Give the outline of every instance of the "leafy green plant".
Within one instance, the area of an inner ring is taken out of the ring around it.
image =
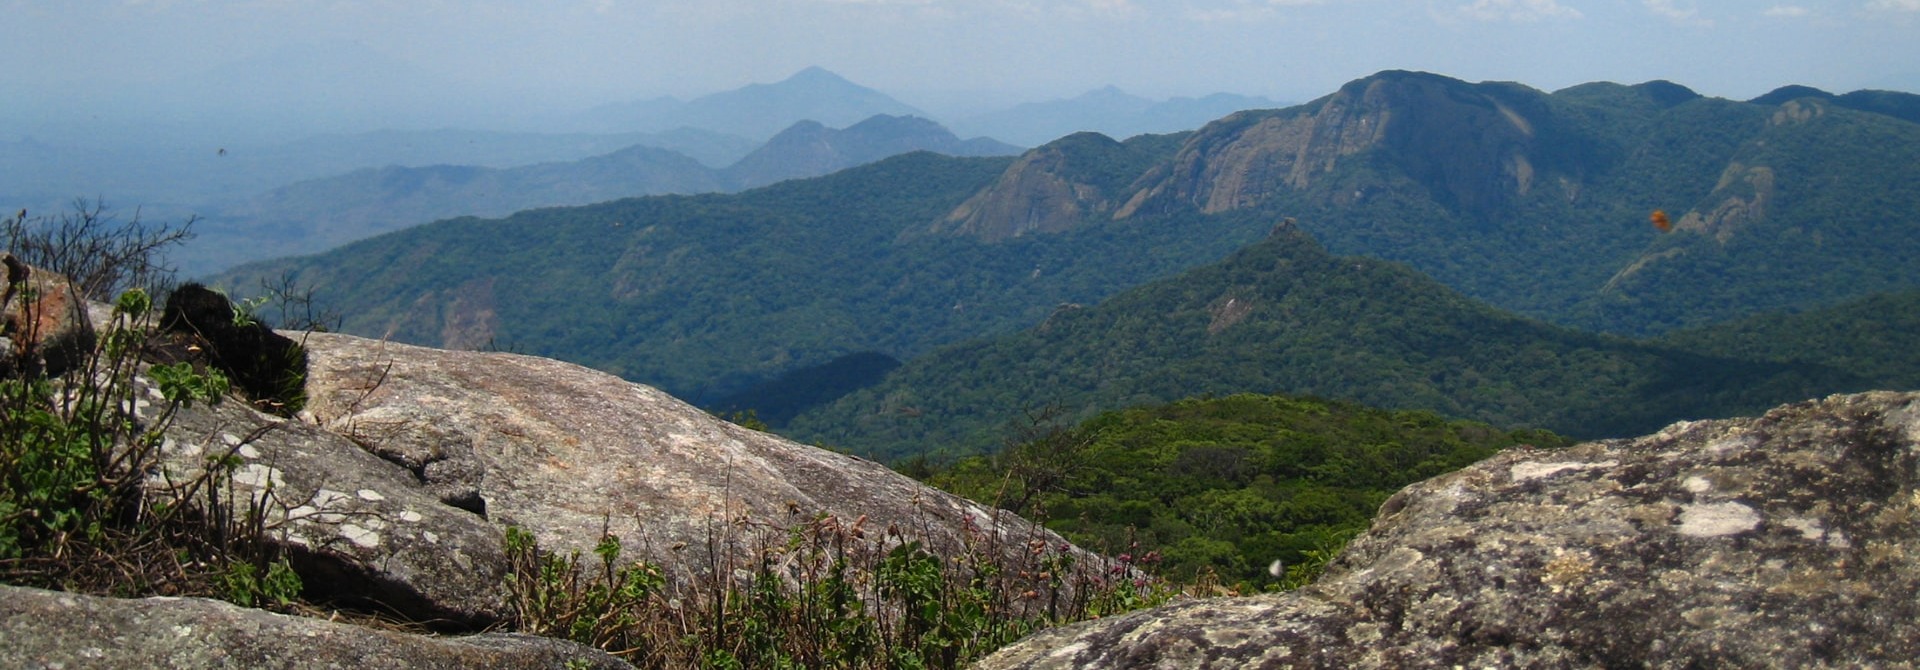
[[[231,478],[241,444],[178,476],[165,462],[165,434],[182,408],[221,402],[229,385],[217,371],[200,371],[187,364],[147,366],[142,359],[151,324],[153,300],[146,290],[132,287],[115,298],[111,319],[84,358],[57,377],[30,371],[0,381],[0,582],[123,596],[156,594],[216,596],[247,605],[288,607],[302,590],[299,578],[262,538],[265,511],[262,499],[233,495]],[[143,277],[155,267],[140,258],[121,258],[96,269],[95,280],[107,286]],[[134,249],[155,241],[144,237],[128,248]]]
[[[230,383],[218,369],[208,369],[204,372],[196,371],[190,363],[182,362],[169,365],[155,365],[148,368],[148,373],[167,401],[183,407],[191,406],[195,402],[217,402],[229,391]]]
[[[1296,589],[1307,585],[1318,579],[1332,561],[1353,537],[1358,534],[1358,529],[1335,534],[1315,547],[1301,552],[1302,560],[1292,564],[1284,564],[1284,571],[1273,590],[1284,591]]]
[[[232,301],[233,315],[232,325],[241,327],[249,326],[260,322],[259,313],[272,297],[265,295],[261,295],[241,300]]]
[[[264,571],[251,562],[233,562],[218,577],[219,594],[221,598],[246,607],[253,607],[259,604],[271,603],[282,606],[290,605],[298,599],[302,586],[301,580],[284,558],[278,558],[269,563]]]

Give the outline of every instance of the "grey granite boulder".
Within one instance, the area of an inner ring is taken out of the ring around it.
[[[0,667],[29,669],[216,668],[344,668],[367,669],[568,668],[619,669],[630,665],[594,649],[554,639],[512,634],[485,634],[468,637],[431,637],[278,614],[197,598],[114,599],[0,585]]]
[[[493,624],[505,616],[501,583],[508,566],[500,530],[470,511],[449,505],[401,467],[368,453],[350,440],[304,422],[265,415],[232,398],[217,405],[195,405],[180,412],[166,431],[162,449],[164,467],[148,478],[155,496],[182,487],[202,471],[211,457],[231,455],[239,460],[231,475],[231,499],[262,508],[269,539],[283,546],[310,595],[342,604],[370,608],[449,630],[473,629]],[[148,398],[137,409],[149,419],[164,407],[158,389],[147,388]]]
[[[447,503],[484,511],[490,522],[523,526],[549,548],[590,551],[605,529],[622,540],[628,555],[661,565],[677,580],[701,573],[715,562],[707,547],[749,548],[751,530],[809,523],[824,515],[843,526],[858,525],[877,536],[892,527],[899,541],[917,540],[944,552],[968,542],[997,547],[1013,557],[1036,542],[1058,547],[1061,538],[1024,520],[933,489],[875,463],[727,423],[653,388],[568,363],[523,355],[440,350],[316,332],[304,341],[310,356],[307,417],[404,467]],[[1100,560],[1082,553],[1089,566]]]
[[[1513,450],[1463,470],[1409,487],[1387,501],[1371,529],[1353,542],[1317,584],[1288,594],[1191,601],[1043,632],[1005,649],[979,664],[981,668],[1265,668],[1913,667],[1920,652],[1920,394],[1875,392],[1782,406],[1762,417],[1678,423],[1652,436],[1587,443],[1561,450]]]

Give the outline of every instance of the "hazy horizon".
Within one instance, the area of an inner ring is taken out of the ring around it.
[[[107,144],[154,127],[185,133],[211,128],[253,141],[390,128],[546,129],[593,106],[668,96],[682,99],[778,80],[815,65],[924,109],[942,122],[1023,103],[1068,98],[1109,85],[1154,99],[1225,92],[1299,103],[1325,94],[1345,82],[1384,69],[1424,70],[1471,81],[1507,79],[1548,91],[1590,81],[1674,81],[1707,95],[1745,99],[1789,83],[1842,92],[1863,88],[1920,89],[1920,0],[1804,0],[1770,3],[1718,0],[716,0],[693,3],[590,0],[556,3],[509,0],[374,2],[358,0],[217,1],[213,0],[0,0],[10,36],[0,62],[0,82],[11,94],[0,140],[92,138]]]

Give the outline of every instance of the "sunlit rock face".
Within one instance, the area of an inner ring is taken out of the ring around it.
[[[1513,450],[1463,470],[1409,487],[1386,502],[1371,530],[1355,540],[1318,583],[1294,593],[1192,601],[1040,633],[989,658],[983,668],[1503,667],[1856,667],[1906,663],[1920,654],[1920,500],[1920,393],[1872,392],[1782,406],[1761,417],[1678,423],[1650,436],[1587,443],[1561,450]]]
[[[590,552],[605,532],[620,538],[627,556],[660,565],[669,578],[685,581],[755,550],[770,528],[784,541],[786,528],[820,523],[853,529],[879,543],[920,542],[939,553],[954,555],[969,546],[1017,560],[1032,542],[1054,547],[1066,545],[1060,537],[1019,517],[941,492],[873,462],[733,425],[654,388],[572,364],[526,355],[432,349],[315,332],[303,340],[310,356],[307,420],[408,471],[430,494],[497,527],[521,526],[552,550]],[[1071,549],[1086,565],[1105,560]]]

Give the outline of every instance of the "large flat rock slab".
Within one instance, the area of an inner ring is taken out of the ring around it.
[[[306,339],[310,360],[307,413],[322,426],[414,471],[448,500],[476,499],[491,522],[526,527],[547,547],[589,551],[604,530],[621,538],[629,553],[666,567],[671,575],[686,577],[708,567],[710,543],[745,546],[748,529],[805,524],[825,515],[877,534],[893,528],[901,540],[920,540],[937,549],[992,545],[1014,557],[1036,539],[1057,546],[1058,536],[1014,516],[941,492],[872,462],[736,426],[652,388],[572,364],[524,355],[440,350],[317,332]]]

